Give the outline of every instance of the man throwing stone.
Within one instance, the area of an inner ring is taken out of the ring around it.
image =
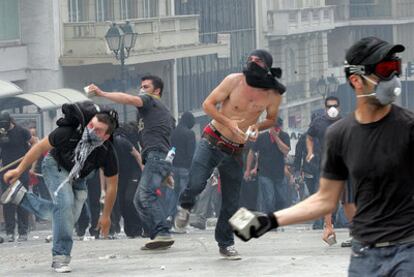
[[[139,95],[131,95],[120,92],[105,92],[94,85],[89,85],[89,90],[94,92],[99,96],[118,103],[132,105],[136,107],[138,112],[138,122],[140,134],[140,138],[139,142],[142,148],[142,156],[145,166],[134,199],[135,206],[143,222],[149,230],[151,239],[140,249],[145,250],[161,250],[169,248],[174,242],[169,230],[171,225],[166,221],[167,216],[160,198],[157,194],[157,192],[165,179],[171,180],[172,164],[165,160],[167,154],[171,146],[170,140],[171,132],[175,126],[175,121],[167,108],[161,101],[164,85],[162,80],[158,76],[148,75],[141,78],[141,86]]]
[[[246,67],[242,73],[230,74],[211,93],[203,103],[203,109],[213,119],[204,129],[203,136],[196,149],[190,169],[189,183],[180,198],[180,206],[174,222],[176,229],[182,229],[187,226],[189,219],[189,211],[195,205],[196,197],[204,190],[205,186],[215,167],[219,169],[222,187],[222,205],[215,232],[215,237],[219,247],[220,254],[228,259],[241,259],[234,246],[234,237],[228,220],[238,207],[241,182],[243,177],[242,155],[243,147],[247,140],[256,141],[259,131],[275,126],[279,105],[281,101],[281,96],[285,91],[285,87],[276,79],[281,77],[281,68],[271,68],[273,59],[270,53],[264,50],[255,50],[249,55]],[[263,111],[267,112],[266,119],[261,122],[256,122]],[[255,132],[248,138],[246,132],[249,128]]]
[[[4,181],[10,185],[1,198],[2,204],[13,203],[43,219],[53,219],[53,245],[52,252],[53,258],[52,267],[58,274],[72,271],[69,266],[73,241],[72,237],[74,225],[80,214],[87,196],[86,177],[95,169],[102,168],[108,185],[103,211],[98,223],[99,228],[104,236],[108,235],[111,222],[110,217],[112,208],[116,198],[118,181],[118,162],[112,145],[108,140],[118,124],[118,117],[115,110],[109,110],[104,113],[97,113],[90,121],[82,133],[79,132],[77,126],[61,126],[57,128],[31,148],[17,168],[9,171],[4,175]],[[45,182],[54,202],[45,200],[30,192],[16,182],[28,168],[46,152],[49,152],[42,162],[42,170]]]

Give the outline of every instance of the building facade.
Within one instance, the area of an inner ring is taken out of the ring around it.
[[[0,66],[0,80],[11,82],[21,88],[24,93],[47,91],[64,87],[81,91],[85,85],[93,82],[110,91],[126,90],[130,93],[135,93],[141,77],[146,74],[154,74],[160,76],[165,82],[163,99],[174,115],[178,116],[176,59],[219,54],[227,51],[227,45],[223,43],[205,43],[200,40],[199,25],[199,14],[175,15],[175,0],[48,0],[33,1],[25,0],[2,0],[0,4],[0,58],[3,62]],[[124,24],[128,21],[137,36],[136,44],[130,51],[124,67],[124,77],[121,81],[121,65],[109,48],[104,38],[112,23]],[[132,107],[124,107],[120,105],[114,105],[120,113],[120,118],[124,120],[135,120],[136,110]],[[17,109],[11,113],[42,112],[36,104],[29,111],[24,108]],[[53,125],[56,115],[49,113],[53,117],[45,118]]]
[[[269,49],[273,55],[275,63],[283,69],[282,81],[286,84],[288,89],[282,105],[280,114],[288,124],[288,128],[305,130],[309,124],[312,113],[320,111],[323,107],[323,98],[329,95],[335,95],[340,98],[343,112],[348,113],[353,110],[355,103],[355,98],[349,86],[346,82],[343,70],[344,57],[348,47],[361,38],[367,36],[377,36],[390,42],[401,43],[408,46],[402,56],[404,63],[414,60],[413,50],[409,46],[414,44],[414,34],[411,30],[414,26],[414,2],[409,0],[286,0],[257,0],[258,32],[258,46]],[[414,109],[414,98],[406,92],[412,85],[404,73],[401,77],[403,81],[403,92],[398,101],[402,105]]]

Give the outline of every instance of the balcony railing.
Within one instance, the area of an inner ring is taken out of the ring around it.
[[[138,34],[138,38],[135,46],[131,51],[131,55],[134,52],[153,52],[159,49],[178,48],[183,46],[200,44],[199,40],[198,19],[197,15],[187,15],[183,16],[163,17],[157,18],[135,19],[128,20]],[[86,57],[112,54],[107,45],[104,37],[109,28],[109,23],[101,22],[78,22],[74,23],[64,23],[64,57]]]
[[[289,9],[268,11],[268,35],[287,35],[311,32],[314,31],[328,30],[334,28],[334,6],[321,6],[317,7],[298,9]]]
[[[326,2],[335,6],[335,21],[362,20],[376,20],[391,19],[400,20],[406,18],[412,18],[414,15],[414,2],[407,0],[396,0],[391,3],[391,1],[381,1],[374,3],[365,3],[345,4],[340,0],[330,0]]]

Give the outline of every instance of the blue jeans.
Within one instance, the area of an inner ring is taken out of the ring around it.
[[[406,277],[410,276],[414,276],[414,243],[410,243],[392,246],[377,248],[364,247],[360,242],[353,240],[352,243],[352,248],[351,259],[348,271],[348,276],[352,277],[385,276],[402,276]]]
[[[181,168],[173,167],[174,179],[175,184],[174,189],[169,189],[171,188],[166,187],[164,191],[165,195],[165,206],[167,214],[167,218],[169,216],[174,217],[174,216],[177,212],[177,207],[179,198],[181,194],[184,190],[186,185],[187,185],[189,178],[189,170],[186,168]]]
[[[239,207],[239,200],[242,177],[242,160],[241,155],[230,155],[223,152],[215,146],[209,143],[206,139],[202,138],[196,148],[190,170],[189,182],[186,188],[180,198],[180,205],[186,209],[191,209],[195,204],[197,196],[204,190],[205,186],[215,167],[218,167],[221,181],[222,203],[220,214],[217,223],[215,231],[215,238],[218,243],[219,247],[226,247],[234,244],[234,237],[232,229],[228,222],[229,218],[236,212]]]
[[[166,220],[167,216],[162,202],[160,198],[157,194],[157,190],[160,190],[163,182],[166,177],[171,174],[172,168],[171,163],[165,161],[166,153],[157,151],[150,151],[147,156],[145,166],[136,192],[134,198],[134,204],[142,221],[146,226],[151,239],[154,239],[156,235],[169,235],[169,225]]]
[[[54,201],[45,200],[32,193],[27,192],[20,205],[30,212],[43,219],[52,219],[53,239],[52,255],[55,256],[61,255],[70,256],[73,244],[72,236],[75,223],[80,215],[83,205],[87,197],[86,181],[82,179],[75,181],[73,185],[65,184],[59,192],[57,196],[52,195],[58,186],[65,180],[68,175],[68,171],[58,167],[57,163],[52,156],[48,155],[44,159],[42,165],[42,170],[45,182]]]
[[[281,208],[287,207],[287,203],[286,199],[287,195],[287,187],[283,180],[284,179],[280,179],[272,180],[271,178],[264,176],[258,176],[258,183],[259,187],[258,192],[257,209],[261,212],[268,213],[273,212]]]

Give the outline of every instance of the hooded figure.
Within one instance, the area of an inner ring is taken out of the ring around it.
[[[195,149],[195,136],[194,131],[191,130],[195,123],[195,118],[191,112],[184,112],[181,117],[179,123],[176,128],[172,133],[171,138],[171,145],[176,147],[176,155],[173,162],[174,167],[186,168],[189,169],[191,162]]]
[[[181,117],[180,122],[179,120],[179,125],[183,125],[187,128],[189,129],[193,128],[193,127],[195,123],[195,119],[192,113],[190,112],[184,112]]]

